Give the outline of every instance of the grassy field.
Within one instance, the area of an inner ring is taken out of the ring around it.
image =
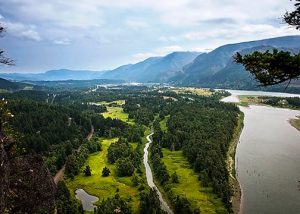
[[[118,100],[110,102],[104,101],[98,102],[98,104],[104,105],[108,106],[106,105],[114,104],[120,107],[125,104],[125,100]]]
[[[130,124],[134,124],[134,120],[128,118],[128,114],[124,112],[122,107],[111,107],[107,106],[107,112],[104,112],[103,115],[105,118],[111,117],[112,119],[116,118],[121,120]]]
[[[139,193],[137,189],[133,184],[130,177],[123,177],[121,178],[116,176],[115,166],[107,162],[107,150],[110,144],[116,142],[117,138],[113,139],[102,139],[102,145],[103,151],[94,153],[89,156],[81,170],[82,172],[86,165],[90,166],[92,170],[92,176],[88,177],[85,176],[81,173],[72,180],[67,178],[67,185],[73,194],[76,188],[81,188],[91,195],[99,197],[99,201],[98,202],[109,197],[113,197],[116,193],[117,189],[119,189],[119,193],[121,197],[127,198],[131,198],[132,206],[134,213],[138,213],[139,201]],[[102,177],[102,170],[105,166],[110,169],[111,173],[108,177]]]
[[[160,126],[162,130],[163,131],[167,131],[167,121],[169,120],[170,116],[169,114],[168,116],[167,116],[162,120],[160,122]]]
[[[226,210],[221,200],[216,195],[212,193],[212,188],[204,188],[200,183],[198,179],[198,174],[194,172],[194,170],[190,168],[190,165],[184,156],[183,157],[182,151],[171,151],[168,149],[162,149],[163,155],[163,159],[162,159],[166,166],[169,174],[171,174],[176,171],[179,179],[179,184],[171,184],[171,187],[174,194],[185,196],[190,202],[193,208],[200,208],[201,213],[220,213],[225,212],[226,214]]]
[[[239,105],[247,107],[250,105],[248,104],[258,104],[262,105],[261,101],[262,100],[258,99],[258,96],[250,95],[241,95],[237,97],[240,99]]]
[[[190,202],[193,208],[200,208],[201,213],[212,213],[227,212],[223,204],[219,198],[214,194],[212,192],[212,188],[206,188],[201,185],[198,179],[199,174],[195,173],[193,169],[190,168],[190,165],[186,158],[183,156],[182,151],[171,151],[168,149],[162,148],[163,156],[162,160],[165,164],[170,175],[175,172],[177,173],[179,180],[179,184],[171,184],[171,189],[175,195],[181,195],[186,197]],[[164,131],[168,130],[166,124],[170,116],[166,116],[160,123],[161,129]],[[165,195],[167,195],[164,191],[160,188],[161,192]]]
[[[177,93],[189,93],[201,96],[211,96],[212,94],[212,92],[210,90],[201,88],[185,87],[181,88],[177,88],[172,91],[175,91]]]
[[[300,116],[298,116],[298,119],[291,119],[289,120],[290,124],[298,130],[300,131]]]

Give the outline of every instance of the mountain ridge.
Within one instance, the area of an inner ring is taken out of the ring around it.
[[[129,82],[138,82],[147,83],[151,82],[160,83],[166,83],[185,86],[192,86],[218,88],[255,89],[257,84],[253,77],[242,66],[235,63],[232,58],[236,52],[246,53],[250,53],[257,50],[260,51],[271,50],[274,48],[290,51],[295,53],[300,51],[300,35],[288,36],[244,42],[228,44],[223,45],[207,53],[191,52],[174,52],[163,56],[155,57],[151,57],[134,64],[126,64],[111,70],[105,71],[73,70],[66,69],[52,70],[38,74],[0,74],[0,77],[17,80],[24,80],[45,81],[76,80],[108,79],[117,80],[123,80]],[[295,86],[300,85],[296,80]]]

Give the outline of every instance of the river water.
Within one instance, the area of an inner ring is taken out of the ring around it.
[[[146,172],[147,184],[148,182],[149,187],[156,189],[157,193],[158,193],[159,199],[160,200],[162,209],[168,213],[171,214],[173,213],[171,209],[170,209],[168,205],[163,198],[161,193],[157,187],[156,186],[153,180],[153,177],[150,165],[149,166],[148,159],[149,155],[148,154],[148,148],[152,142],[153,141],[149,138],[154,134],[152,133],[145,138],[147,138],[147,142],[144,149],[144,158],[143,160]]]
[[[300,115],[300,111],[262,106],[252,105],[249,107],[240,107],[240,110],[244,112],[245,117],[244,122],[244,127],[240,137],[236,152],[236,168],[237,178],[241,187],[242,191],[241,213],[250,214],[282,214],[280,213],[296,214],[300,214],[300,132],[290,125],[288,120]],[[259,95],[289,97],[294,95],[288,94],[265,92],[230,91],[234,95],[222,101],[236,101],[238,95]]]

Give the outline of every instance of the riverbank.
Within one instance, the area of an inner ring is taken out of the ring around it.
[[[235,162],[235,157],[237,145],[238,145],[240,136],[243,128],[244,114],[241,112],[238,117],[238,123],[233,134],[233,137],[231,141],[227,155],[227,169],[229,173],[229,182],[230,186],[233,191],[233,195],[231,199],[233,212],[235,213],[239,213],[241,204],[241,199],[242,193],[241,188],[238,181],[236,177]]]

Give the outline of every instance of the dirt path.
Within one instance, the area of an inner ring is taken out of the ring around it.
[[[65,166],[64,164],[63,167],[59,170],[57,172],[53,178],[53,179],[56,185],[60,180],[61,182],[64,178]],[[94,128],[92,124],[91,129],[90,133],[87,135],[86,139],[89,141],[92,138],[94,133]],[[78,151],[80,148],[79,146]]]

